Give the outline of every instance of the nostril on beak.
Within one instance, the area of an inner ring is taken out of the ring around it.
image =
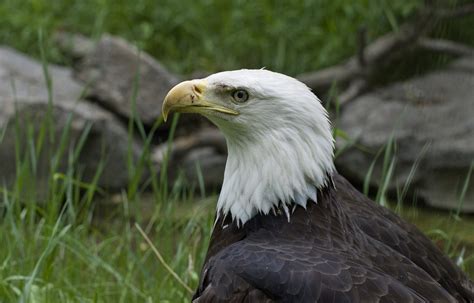
[[[196,84],[195,86],[194,84],[193,89],[196,94],[201,94],[202,92],[202,91]]]

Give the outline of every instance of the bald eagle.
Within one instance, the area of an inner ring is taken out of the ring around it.
[[[216,219],[209,246],[193,302],[470,302],[474,302],[474,285],[463,272],[414,226],[406,222],[391,211],[376,204],[358,191],[336,171],[333,160],[334,142],[327,113],[317,97],[302,83],[288,76],[266,70],[238,70],[218,73],[203,79],[181,82],[170,91],[163,102],[162,112],[165,119],[172,112],[200,113],[214,123],[224,134],[228,148],[228,155],[221,192],[217,204]]]

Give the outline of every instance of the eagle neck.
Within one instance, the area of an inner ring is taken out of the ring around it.
[[[228,156],[224,176],[224,180],[217,206],[218,217],[223,216],[230,216],[239,224],[243,224],[258,214],[265,215],[282,208],[289,220],[292,212],[298,206],[306,208],[308,201],[317,202],[317,194],[318,190],[328,185],[334,171],[333,156],[333,140],[328,126],[326,129],[277,129],[260,133],[226,134],[225,128],[223,131],[226,136],[228,151]]]

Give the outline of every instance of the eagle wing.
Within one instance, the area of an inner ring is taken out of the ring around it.
[[[389,248],[385,252],[379,251],[372,252],[374,260],[369,260],[334,242],[323,245],[309,242],[304,236],[300,240],[280,238],[280,235],[268,230],[262,230],[225,248],[209,259],[204,268],[200,286],[193,302],[342,302],[456,302],[453,298],[433,279],[409,260],[400,255],[395,266],[393,254],[398,255]],[[383,269],[376,265],[375,259],[385,265],[394,264]],[[429,290],[421,294],[409,286]],[[394,277],[404,279],[402,283]]]
[[[346,180],[342,176],[336,175],[335,180],[338,188],[345,188],[345,190],[338,192],[340,201],[344,201],[346,204],[347,213],[351,214],[351,218],[366,235],[388,246],[409,259],[429,274],[432,278],[438,282],[461,302],[474,300],[474,287],[472,283],[462,271],[446,256],[423,234],[412,224],[405,221],[388,209],[380,206],[370,200],[359,192]]]

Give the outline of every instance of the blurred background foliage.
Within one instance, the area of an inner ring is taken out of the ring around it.
[[[106,32],[121,36],[134,43],[160,60],[174,72],[185,74],[200,70],[213,71],[243,67],[256,68],[265,67],[293,75],[331,65],[354,53],[357,43],[357,32],[360,26],[366,27],[370,41],[385,32],[397,29],[401,20],[408,18],[422,4],[422,0],[393,1],[383,0],[364,0],[358,1],[336,0],[298,1],[230,1],[208,0],[201,1],[107,0],[60,1],[38,0],[1,0],[0,5],[0,42],[33,55],[38,55],[38,30],[42,29],[48,38],[56,30],[77,32],[96,38]],[[50,60],[61,63],[64,59],[51,42],[48,48]]]

